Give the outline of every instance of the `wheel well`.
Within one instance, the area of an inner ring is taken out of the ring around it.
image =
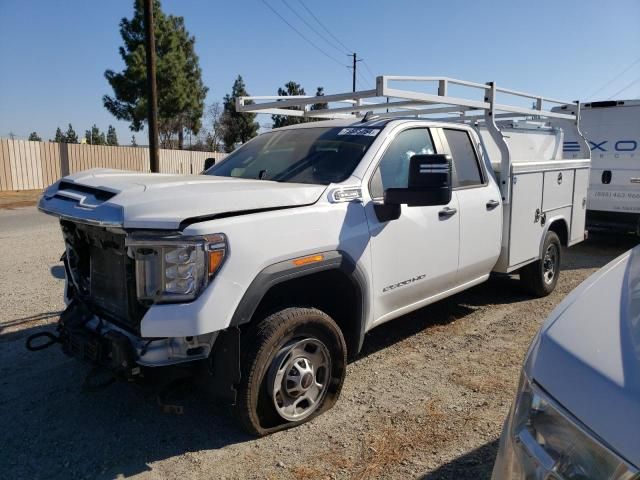
[[[357,355],[360,345],[362,306],[362,294],[358,285],[344,271],[337,269],[331,269],[292,279],[276,284],[269,289],[261,300],[251,319],[251,323],[261,319],[278,310],[288,307],[314,307],[326,313],[338,324],[344,336],[349,356]]]
[[[562,245],[564,246],[568,246],[568,239],[569,237],[568,232],[568,228],[565,219],[558,219],[550,225],[548,230],[555,232],[558,236]]]

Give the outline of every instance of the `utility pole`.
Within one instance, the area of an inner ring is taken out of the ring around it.
[[[363,61],[362,60],[364,59],[357,59],[357,53],[354,52],[353,54],[348,54],[348,55],[353,57],[352,76],[352,91],[355,92],[356,90],[356,82],[357,62]]]
[[[157,100],[156,77],[156,56],[153,13],[153,0],[144,0],[145,39],[147,76],[148,102],[148,120],[149,140],[150,168],[151,172],[159,172],[158,126]]]

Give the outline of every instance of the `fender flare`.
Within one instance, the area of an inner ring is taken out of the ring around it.
[[[359,298],[357,326],[357,345],[354,354],[358,354],[362,347],[366,330],[366,323],[369,313],[367,300],[368,296],[368,284],[364,272],[360,269],[355,261],[342,251],[333,250],[316,253],[323,256],[323,260],[314,263],[301,266],[294,265],[292,261],[296,257],[270,265],[258,273],[245,292],[236,309],[231,319],[229,327],[237,327],[250,322],[260,303],[269,290],[274,286],[292,279],[308,276],[323,271],[336,269],[342,271],[353,283],[357,291]]]
[[[563,222],[567,230],[567,236],[570,237],[569,223],[564,215],[557,215],[547,220],[544,229],[540,242],[538,259],[542,259],[544,254],[543,249],[546,236],[550,229],[552,225],[558,222]]]

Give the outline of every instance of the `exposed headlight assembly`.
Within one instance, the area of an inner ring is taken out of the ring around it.
[[[130,256],[135,259],[135,268],[137,296],[139,300],[154,303],[186,302],[195,299],[215,275],[222,265],[227,255],[227,242],[224,233],[203,236],[189,237],[178,235],[162,237],[155,236],[135,235],[127,238],[126,244]]]
[[[634,468],[597,440],[594,435],[544,393],[523,374],[513,414],[511,434],[517,450],[519,445],[520,469],[522,478],[540,478],[562,480],[585,480],[589,479],[610,480],[636,480],[640,477]]]

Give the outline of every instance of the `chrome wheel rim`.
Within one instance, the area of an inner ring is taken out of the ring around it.
[[[546,284],[551,284],[554,280],[556,274],[558,259],[558,250],[556,244],[552,244],[548,246],[543,259],[543,277]]]
[[[320,405],[328,389],[331,367],[331,358],[327,347],[317,339],[311,338],[306,338],[301,340],[294,340],[283,347],[275,357],[270,369],[270,375],[269,388],[274,407],[281,417],[289,421],[299,421],[311,415]]]

